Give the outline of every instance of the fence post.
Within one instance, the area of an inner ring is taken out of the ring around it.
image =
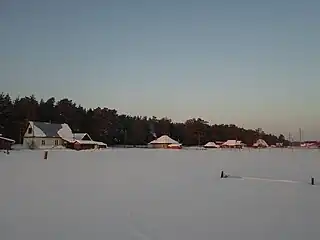
[[[311,177],[311,185],[314,185],[314,177]]]
[[[48,156],[48,151],[45,151],[44,154],[44,159],[47,160]]]

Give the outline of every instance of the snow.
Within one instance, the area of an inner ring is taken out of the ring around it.
[[[171,239],[180,240],[238,239],[236,240],[275,239],[317,239],[320,233],[319,223],[320,219],[320,185],[312,186],[308,183],[312,175],[320,184],[320,150],[263,149],[259,150],[219,150],[213,151],[146,149],[108,149],[104,150],[88,151],[56,150],[49,151],[48,160],[43,159],[44,151],[36,150],[11,151],[9,155],[0,152],[0,239],[5,240],[43,240],[63,239],[74,240],[103,239],[122,240],[126,239],[167,240]],[[221,169],[227,174],[244,178],[232,178],[220,179]]]
[[[62,127],[58,132],[58,134],[61,138],[65,139],[63,138],[68,139],[73,139],[73,135],[72,131],[69,126],[68,124],[61,124],[61,128]]]

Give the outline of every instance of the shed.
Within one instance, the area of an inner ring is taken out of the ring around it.
[[[0,149],[4,149],[8,150],[11,149],[12,146],[15,142],[15,140],[9,138],[3,137],[0,133]]]

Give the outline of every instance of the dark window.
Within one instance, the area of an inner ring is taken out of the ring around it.
[[[55,140],[55,145],[59,145],[59,140]]]
[[[42,140],[41,144],[44,145],[45,145],[45,140]]]
[[[28,134],[31,134],[32,133],[32,129],[31,126],[28,130]]]

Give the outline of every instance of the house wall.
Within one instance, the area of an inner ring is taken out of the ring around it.
[[[152,144],[152,147],[155,148],[168,148],[168,145],[170,144],[160,143],[155,143],[157,144]]]
[[[12,144],[14,144],[12,142],[1,139],[0,140],[0,149],[11,149]]]
[[[34,140],[34,147],[37,148],[52,148],[58,146],[62,146],[63,142],[64,141],[60,138],[56,138],[40,137],[34,137],[36,138],[30,137],[24,137],[23,142],[23,146],[26,148],[30,148],[31,145],[32,147],[32,143]]]

